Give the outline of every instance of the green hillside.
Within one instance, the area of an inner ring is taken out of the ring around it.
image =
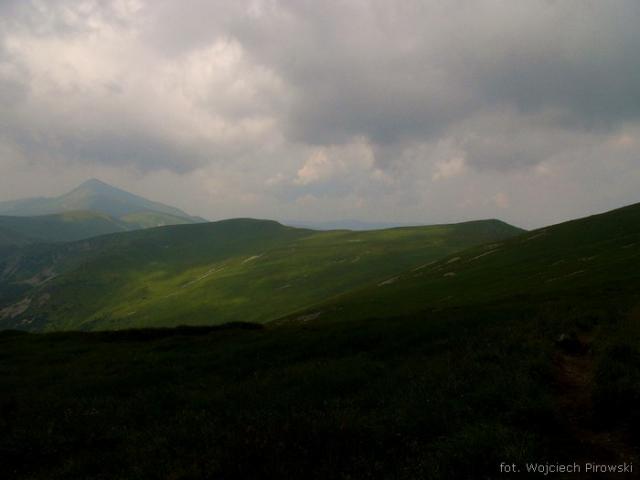
[[[476,247],[435,262],[422,264],[393,277],[339,297],[300,314],[303,319],[311,315],[319,318],[348,319],[416,313],[420,311],[509,301],[536,302],[538,298],[553,296],[565,298],[581,297],[586,290],[602,295],[636,291],[640,279],[640,203],[610,212],[532,231],[511,239]]]
[[[333,231],[320,232],[283,226],[273,221],[239,219],[213,223],[176,226],[112,235],[58,247],[41,247],[36,250],[13,252],[0,261],[13,266],[12,273],[2,279],[7,286],[30,284],[34,287],[5,305],[5,312],[1,320],[3,325],[31,329],[99,329],[187,324],[206,325],[235,321],[267,322],[362,285],[382,280],[415,265],[434,260],[474,245],[501,240],[520,233],[519,229],[495,220],[436,226],[400,228],[368,232]]]
[[[205,220],[192,217],[187,217],[175,215],[167,213],[150,211],[143,211],[124,215],[119,219],[130,226],[130,228],[150,228],[171,225],[180,225],[184,224],[205,222]]]
[[[0,216],[0,227],[5,231],[10,231],[23,238],[22,244],[26,243],[49,242],[68,242],[111,233],[127,231],[133,229],[132,225],[100,213],[79,211],[58,214],[30,217]]]
[[[139,212],[126,215],[118,219],[105,214],[92,211],[70,211],[64,213],[26,217],[14,216],[0,216],[0,247],[41,243],[70,242],[108,234],[169,225],[175,225],[195,223],[189,219],[168,214],[155,212]]]
[[[4,459],[3,470],[23,479],[84,479],[84,478],[307,478],[434,480],[511,478],[499,468],[515,463],[526,479],[525,463],[634,465],[640,460],[640,205],[507,238],[432,262],[421,260],[401,273],[369,279],[369,286],[278,323],[107,332],[0,333],[0,458]],[[209,226],[181,226],[96,239],[103,246],[116,240],[129,251],[142,256],[151,237],[178,240],[184,232],[216,231],[220,256],[246,259],[280,250],[282,235],[299,252],[306,245],[314,262],[339,257],[342,248],[365,242],[367,250],[408,236],[418,244],[478,225],[444,226],[429,230],[403,229],[372,233],[329,232],[326,237],[314,232],[284,229],[274,223],[238,221]],[[402,241],[403,255],[383,255],[388,265],[407,255],[413,263],[420,255]],[[172,260],[188,266],[198,254],[192,243]],[[109,258],[123,267],[133,256],[115,253]],[[52,253],[39,246],[27,258],[44,258]],[[320,255],[320,246],[334,245],[334,257]],[[299,254],[288,248],[282,256],[294,264]],[[165,247],[160,243],[149,251],[148,263]],[[606,476],[573,474],[565,478],[607,478]],[[223,232],[232,233],[236,242],[225,242]]]
[[[29,238],[24,236],[10,228],[5,227],[0,224],[0,248],[10,247],[29,244],[30,242]]]

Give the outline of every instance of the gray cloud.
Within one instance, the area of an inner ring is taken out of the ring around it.
[[[480,214],[493,208],[528,210],[517,199],[525,194],[504,187],[522,178],[551,190],[550,177],[569,186],[581,162],[602,178],[598,162],[625,157],[615,170],[631,179],[640,148],[637,136],[640,113],[640,4],[635,0],[594,1],[508,0],[402,1],[366,0],[344,1],[283,0],[211,1],[139,0],[31,2],[0,0],[0,147],[16,157],[0,159],[7,174],[20,162],[63,168],[130,169],[145,178],[166,173],[217,189],[216,202],[225,194],[251,211],[292,209],[290,217],[302,218],[295,208],[341,216],[341,209],[353,208],[351,215],[396,215],[395,209],[414,203],[423,205],[412,216],[443,201],[449,212]],[[448,189],[453,189],[468,200],[455,200]],[[575,188],[576,199],[588,195]],[[229,186],[247,193],[238,197]]]
[[[640,46],[640,31],[635,27],[640,19],[640,4],[634,1],[616,1],[612,3],[575,1],[555,2],[544,1],[512,2],[482,0],[451,2],[348,2],[274,2],[259,18],[243,17],[230,29],[257,59],[277,71],[293,89],[295,101],[284,124],[291,139],[316,144],[344,143],[351,135],[364,135],[377,144],[391,144],[407,138],[431,139],[449,133],[461,134],[456,125],[497,105],[510,107],[515,118],[554,109],[556,118],[549,118],[558,129],[612,130],[623,122],[637,120],[640,113],[640,62],[635,54]]]

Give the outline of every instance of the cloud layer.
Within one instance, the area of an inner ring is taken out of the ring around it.
[[[256,0],[235,2],[195,0],[0,1],[0,193],[0,199],[62,190],[89,174],[213,218],[243,215],[320,220],[353,217],[369,220],[430,222],[499,216],[525,226],[534,226],[639,200],[640,106],[640,4],[636,1],[533,0],[369,1]]]

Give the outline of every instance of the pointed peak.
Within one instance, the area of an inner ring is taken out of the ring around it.
[[[79,187],[112,187],[106,183],[101,181],[101,180],[94,178],[92,178],[85,181],[81,184],[80,183]]]
[[[123,194],[132,195],[127,192],[97,179],[93,178],[85,181],[75,188],[71,193],[80,192],[96,194]]]

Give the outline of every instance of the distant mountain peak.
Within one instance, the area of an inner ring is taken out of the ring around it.
[[[124,194],[133,195],[126,191],[95,178],[92,178],[85,181],[68,193],[77,192],[88,192],[98,194]]]
[[[89,211],[101,213],[115,218],[134,222],[148,227],[172,224],[199,222],[203,219],[192,217],[178,208],[152,201],[108,184],[96,178],[90,178],[69,192],[57,197],[19,200],[10,202],[0,202],[0,215],[27,216],[57,214],[74,211]]]
[[[105,187],[116,188],[96,178],[92,178],[85,181],[78,186],[81,187]]]

